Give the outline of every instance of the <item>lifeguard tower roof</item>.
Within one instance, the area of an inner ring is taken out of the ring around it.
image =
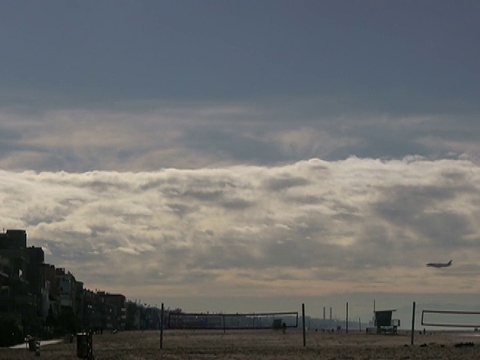
[[[397,310],[394,309],[390,309],[392,310],[381,310],[375,311],[375,324],[377,327],[386,326],[391,326],[392,314],[392,313]]]

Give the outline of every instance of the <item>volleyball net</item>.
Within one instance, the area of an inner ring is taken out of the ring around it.
[[[480,311],[467,311],[445,310],[422,310],[421,324],[424,326],[453,327],[470,328],[480,328]]]
[[[194,313],[170,312],[168,316],[168,328],[175,329],[220,329],[227,330],[269,329],[292,328],[298,327],[298,312],[279,312],[257,313],[241,313],[229,314],[217,313],[213,314],[209,313]]]

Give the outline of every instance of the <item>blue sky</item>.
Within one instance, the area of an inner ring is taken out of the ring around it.
[[[26,228],[31,244],[46,248],[48,261],[70,270],[89,287],[123,292],[129,297],[159,302],[169,294],[173,306],[215,311],[220,303],[209,302],[211,309],[197,308],[210,296],[228,300],[233,312],[247,302],[230,301],[240,295],[252,299],[251,311],[267,310],[268,300],[292,292],[296,299],[355,294],[402,293],[407,294],[446,293],[444,283],[449,282],[449,302],[480,291],[471,280],[478,273],[480,196],[479,179],[480,130],[479,3],[472,1],[17,1],[0,3],[0,43],[3,49],[0,70],[0,190],[2,228]],[[424,269],[425,262],[454,260],[454,267],[444,271]],[[369,308],[372,299],[363,295]]]

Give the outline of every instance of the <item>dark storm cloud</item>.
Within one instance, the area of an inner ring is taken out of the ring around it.
[[[386,6],[370,1],[360,4],[342,1],[287,3],[280,5],[272,0],[251,4],[211,1],[199,3],[194,1],[163,3],[147,1],[117,3],[112,1],[85,1],[74,6],[55,2],[40,4],[28,1],[1,5],[0,38],[4,48],[1,92],[9,95],[7,103],[35,101],[40,94],[50,94],[51,103],[63,96],[69,104],[106,102],[115,99],[187,98],[230,99],[307,94],[323,94],[335,98],[350,96],[352,107],[405,114],[449,110],[478,112],[478,77],[477,66],[478,50],[476,44],[478,4],[471,2],[459,4],[447,2],[412,2],[390,3]],[[343,103],[335,112],[349,104]]]

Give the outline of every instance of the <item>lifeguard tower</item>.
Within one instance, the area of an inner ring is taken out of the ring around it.
[[[400,325],[400,319],[392,319],[392,315],[395,310],[381,310],[379,311],[374,311],[375,317],[375,325],[377,330],[377,334],[397,334],[397,329]]]

